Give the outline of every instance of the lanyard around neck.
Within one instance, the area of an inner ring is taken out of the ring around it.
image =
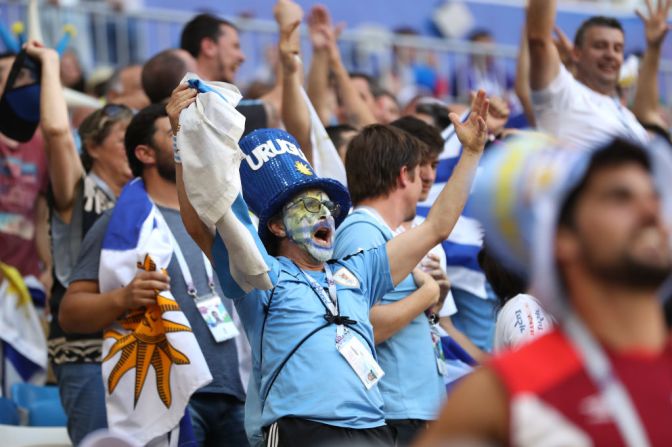
[[[328,285],[328,295],[324,290],[322,286],[313,278],[294,263],[297,268],[303,275],[328,312],[324,317],[329,323],[333,323],[337,325],[337,343],[343,338],[344,332],[344,325],[356,324],[356,320],[351,320],[348,316],[340,315],[336,287],[329,264],[324,264],[325,273]]]
[[[172,247],[184,280],[187,289],[187,293],[193,298],[197,298],[198,294],[194,281],[183,253],[180,246],[169,227],[166,225],[171,241]],[[211,292],[215,293],[215,285],[212,265],[209,260],[203,252],[201,252],[202,257],[206,271],[208,282]],[[162,215],[161,211],[158,212]]]
[[[648,439],[640,417],[626,389],[614,372],[611,364],[604,351],[577,316],[570,311],[564,322],[565,332],[572,341],[574,346],[579,352],[588,374],[600,393],[606,405],[610,409],[615,423],[626,445],[637,447],[647,447],[651,445]]]
[[[319,285],[315,279],[303,270],[295,263],[294,264],[301,272],[310,285],[313,290],[329,312],[330,312],[332,316],[336,316],[339,314],[337,293],[330,267],[326,264],[324,265],[325,273],[328,285],[328,295],[324,290],[322,286]]]

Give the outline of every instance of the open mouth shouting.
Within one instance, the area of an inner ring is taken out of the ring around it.
[[[313,243],[319,247],[326,248],[328,249],[332,247],[333,239],[333,233],[334,233],[332,224],[328,221],[319,221],[313,228],[312,235],[312,239]]]

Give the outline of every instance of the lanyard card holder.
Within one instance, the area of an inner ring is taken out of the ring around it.
[[[233,338],[240,335],[230,315],[226,309],[220,296],[216,293],[215,286],[213,269],[211,264],[203,252],[201,255],[206,272],[210,292],[202,296],[199,296],[192,276],[189,267],[179,244],[171,231],[170,235],[174,253],[178,262],[187,290],[188,295],[192,297],[198,309],[201,316],[217,343],[222,342]]]
[[[430,325],[431,336],[435,358],[439,375],[444,376],[448,374],[447,366],[446,365],[446,361],[441,342],[441,336],[434,323]]]
[[[330,266],[325,264],[325,274],[328,285],[328,295],[320,285],[309,275],[299,268],[307,281],[326,309],[327,315],[337,321],[335,346],[341,355],[342,355],[365,386],[367,390],[372,388],[383,376],[384,372],[366,346],[348,330],[345,324],[339,323],[337,319],[341,319],[354,324],[347,316],[340,315],[336,288]]]
[[[337,344],[337,348],[340,353],[345,359],[365,386],[367,390],[371,389],[385,374],[366,346],[355,336],[351,333],[347,333],[344,337],[341,342]]]
[[[217,343],[221,342],[237,337],[239,333],[231,317],[218,294],[214,292],[196,298],[195,302],[200,314]]]

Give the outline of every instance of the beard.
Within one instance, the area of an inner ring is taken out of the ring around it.
[[[672,275],[672,253],[668,253],[667,258],[662,260],[657,260],[634,255],[630,252],[625,250],[611,262],[598,261],[591,254],[591,250],[584,250],[584,261],[589,271],[595,276],[609,283],[618,284],[630,289],[645,290],[658,290],[663,284]]]
[[[158,156],[156,162],[157,171],[160,177],[172,183],[176,183],[176,172],[175,163],[172,157],[168,157]]]
[[[627,288],[643,290],[658,290],[670,276],[672,271],[669,265],[663,266],[644,262],[627,255],[620,258],[618,262],[613,263],[609,265],[593,263],[588,256],[585,260],[589,270],[596,276],[610,283],[622,285]]]

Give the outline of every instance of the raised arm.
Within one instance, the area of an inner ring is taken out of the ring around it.
[[[46,48],[36,41],[30,41],[26,46],[27,54],[41,62],[40,127],[43,133],[47,155],[51,186],[53,193],[55,205],[55,209],[65,221],[69,221],[75,196],[77,185],[85,172],[79,158],[71,132],[67,107],[63,94],[63,90],[60,80],[60,68],[58,55],[54,50]]]
[[[43,270],[38,279],[44,285],[47,298],[50,297],[51,290],[53,283],[52,269],[53,263],[51,249],[51,242],[49,228],[49,211],[46,197],[42,193],[37,197],[36,208],[35,242],[38,255],[43,265]]]
[[[283,82],[281,112],[282,120],[287,131],[296,138],[309,162],[312,163],[312,148],[310,136],[311,131],[310,114],[304,99],[302,89],[302,66],[299,49],[299,32],[298,27],[304,13],[299,5],[289,0],[279,0],[274,9],[274,15],[279,28],[280,37],[279,42],[280,61],[283,73]]]
[[[530,94],[530,57],[526,29],[523,29],[521,36],[517,60],[515,82],[514,86],[515,92],[521,104],[530,127],[536,127],[536,121],[534,116]]]
[[[189,201],[184,185],[182,167],[179,155],[179,148],[174,148],[175,152],[176,174],[176,183],[180,208],[180,212],[183,223],[188,233],[206,255],[211,259],[211,249],[214,238],[213,234],[202,221]],[[197,91],[188,87],[187,83],[184,83],[175,88],[166,106],[167,111],[173,132],[173,135],[177,135],[179,128],[179,118],[181,111],[187,107],[196,100]]]
[[[526,33],[529,47],[530,59],[530,86],[533,91],[541,90],[547,87],[555,78],[558,74],[560,69],[560,57],[552,35],[554,27],[557,5],[557,0],[530,0],[527,12],[526,27]]]
[[[329,63],[335,79],[337,87],[347,115],[348,123],[356,127],[361,128],[371,124],[377,123],[375,116],[361,97],[353,83],[342,61],[340,51],[337,44],[337,36],[335,32],[330,32],[331,39],[329,43]]]
[[[454,126],[458,137],[463,146],[462,155],[449,180],[439,195],[431,209],[425,221],[420,225],[395,237],[387,243],[387,250],[393,283],[398,284],[420,261],[434,246],[446,239],[452,230],[463,209],[470,192],[473,179],[486,142],[488,133],[485,119],[487,119],[489,103],[483,91],[479,91],[473,102],[470,117],[465,123],[461,123],[458,114],[450,113],[450,118]]]
[[[322,5],[317,5],[312,8],[308,17],[308,24],[311,42],[313,49],[307,82],[307,93],[323,125],[327,126],[331,117],[331,112],[328,101],[329,81],[329,42],[332,40],[329,33],[335,33],[328,10]]]
[[[646,0],[647,17],[640,10],[635,11],[644,24],[647,44],[647,48],[644,54],[639,74],[633,112],[639,121],[645,124],[653,124],[665,128],[666,124],[658,112],[659,100],[658,69],[659,69],[662,44],[670,28],[666,21],[672,4],[672,0],[659,0],[655,11],[650,0]]]

